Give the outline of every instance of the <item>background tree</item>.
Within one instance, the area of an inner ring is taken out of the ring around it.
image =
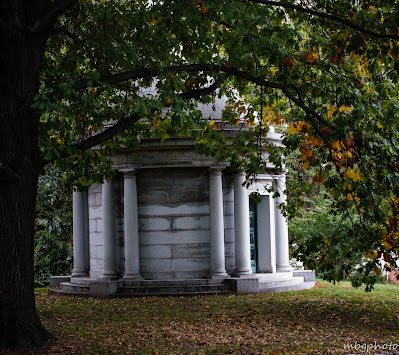
[[[33,290],[33,265],[35,202],[38,177],[42,168],[52,161],[67,172],[69,181],[80,189],[113,175],[107,155],[117,150],[120,144],[136,147],[142,138],[156,136],[165,139],[172,134],[194,135],[198,137],[198,151],[215,154],[219,160],[231,159],[233,166],[242,164],[251,175],[268,170],[263,155],[258,152],[261,145],[275,164],[282,163],[280,152],[262,141],[271,123],[283,122],[289,126],[285,142],[289,150],[299,148],[304,168],[317,165],[323,167],[313,181],[321,182],[339,201],[338,208],[356,208],[359,214],[358,233],[353,235],[373,262],[381,255],[390,263],[397,250],[398,193],[397,134],[398,29],[396,20],[399,6],[395,0],[358,1],[288,0],[284,2],[260,0],[234,1],[134,1],[42,0],[29,3],[18,0],[4,0],[0,6],[0,46],[4,49],[0,61],[0,218],[1,231],[0,276],[0,349],[11,347],[15,349],[41,343],[49,336],[36,315]],[[225,139],[211,120],[202,121],[195,100],[211,101],[215,95],[224,95],[229,101],[222,124],[240,124],[238,117],[243,117],[246,126],[234,140],[234,146],[225,145]],[[237,95],[251,98],[249,105],[238,102]]]
[[[34,265],[35,277],[35,287],[41,287],[48,286],[50,277],[54,275],[69,275],[72,270],[72,258],[73,254],[72,245],[72,198],[70,193],[63,188],[62,183],[62,175],[60,171],[52,165],[50,163],[39,178],[36,208],[35,233]]]

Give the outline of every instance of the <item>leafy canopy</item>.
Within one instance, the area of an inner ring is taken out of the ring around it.
[[[303,169],[312,169],[311,186],[322,184],[335,200],[334,208],[353,215],[346,238],[352,241],[353,251],[360,252],[367,258],[369,267],[375,267],[380,260],[393,266],[398,250],[399,190],[399,162],[397,150],[399,43],[398,2],[393,0],[350,0],[224,1],[94,1],[82,0],[73,4],[58,20],[48,43],[40,78],[41,86],[34,105],[41,113],[40,144],[45,162],[54,161],[67,172],[68,181],[81,188],[112,174],[107,155],[116,151],[121,144],[137,147],[143,138],[154,137],[165,139],[172,135],[192,135],[197,137],[199,152],[215,155],[220,160],[230,160],[233,166],[242,165],[251,176],[267,171],[266,156],[279,168],[284,162],[281,149],[268,144],[264,139],[271,125],[280,125],[284,132],[284,142],[288,151],[299,150]],[[226,98],[228,103],[221,123],[215,123],[212,118],[202,120],[197,108],[197,101],[210,102],[217,96]],[[228,124],[244,126],[231,145],[227,142],[222,130]]]

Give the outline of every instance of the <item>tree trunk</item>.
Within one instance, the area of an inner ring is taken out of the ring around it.
[[[27,154],[23,159],[19,168],[16,172],[17,176],[2,177],[0,181],[0,292],[0,350],[9,348],[16,350],[29,348],[41,345],[49,336],[41,324],[36,312],[34,293],[34,233],[35,203],[38,176],[34,161]],[[5,132],[11,133],[8,129],[4,130],[4,124],[0,136],[0,140],[3,142]],[[13,150],[19,155],[21,147],[9,147],[9,151]],[[34,151],[38,147],[32,147]]]
[[[6,0],[0,6],[0,47],[2,51],[0,58],[0,236],[0,349],[22,350],[41,345],[49,337],[49,333],[42,326],[36,311],[34,293],[34,230],[35,208],[38,176],[41,168],[41,161],[38,140],[39,113],[31,108],[34,96],[38,93],[38,78],[46,41],[45,34],[32,34],[28,29],[33,20],[27,18],[33,14],[38,15],[48,5],[48,1],[32,2],[31,6],[37,6],[28,13],[25,2]]]

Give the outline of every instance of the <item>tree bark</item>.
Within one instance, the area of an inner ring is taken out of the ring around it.
[[[42,325],[36,311],[34,293],[34,226],[37,183],[41,165],[41,159],[38,140],[39,113],[31,108],[34,96],[38,93],[39,71],[44,52],[46,40],[46,34],[34,34],[28,30],[34,19],[48,7],[49,1],[40,1],[29,3],[20,1],[4,0],[0,6],[0,46],[3,50],[0,59],[0,75],[1,79],[0,90],[0,350],[9,349],[16,351],[24,350],[39,346],[48,338],[49,334]],[[30,10],[25,7],[35,7]]]

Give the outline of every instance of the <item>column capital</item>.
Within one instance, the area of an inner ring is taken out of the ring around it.
[[[137,170],[135,169],[120,169],[119,171],[123,173],[123,178],[126,179],[133,178],[137,176]]]
[[[222,170],[226,169],[225,168],[225,166],[215,165],[208,167],[208,170],[210,174],[214,174],[218,175],[221,174]]]
[[[288,170],[287,169],[283,169],[281,173],[277,174],[271,174],[271,177],[275,180],[281,179],[285,178],[287,173],[288,173]]]

